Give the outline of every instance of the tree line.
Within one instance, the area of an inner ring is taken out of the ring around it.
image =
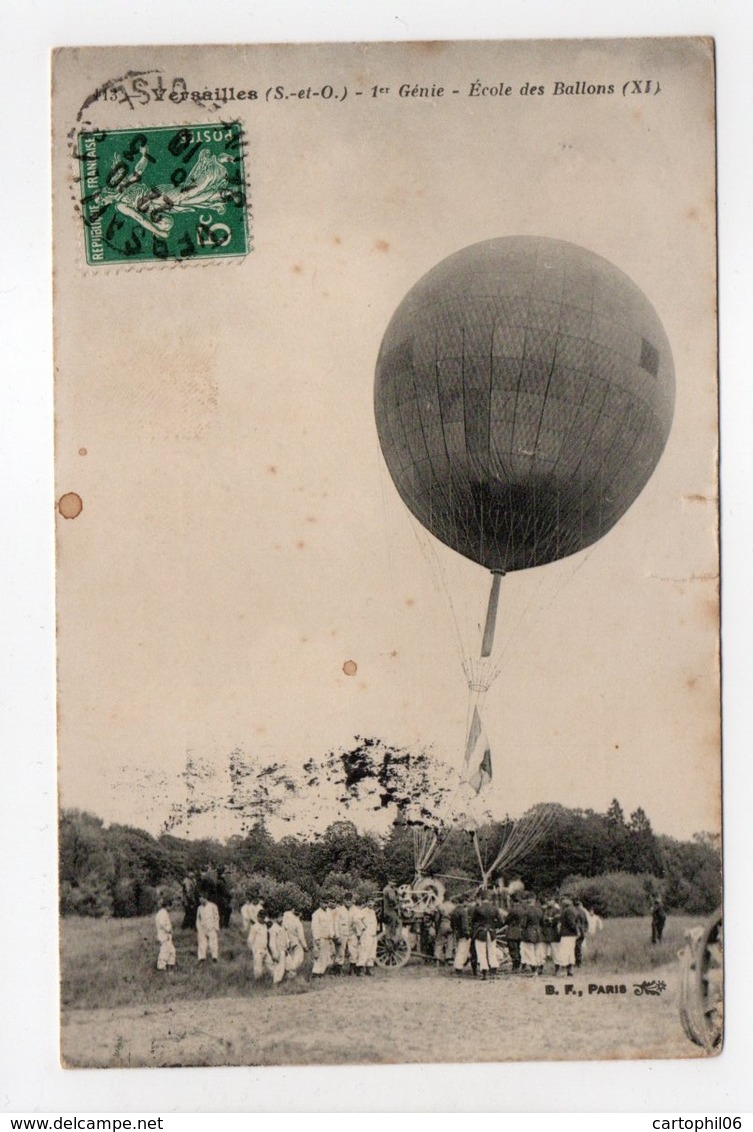
[[[414,877],[414,823],[398,810],[388,831],[381,835],[361,831],[352,820],[335,821],[321,833],[272,837],[261,813],[249,830],[224,840],[184,838],[166,830],[157,836],[129,825],[105,824],[98,816],[72,809],[61,811],[59,833],[60,904],[61,914],[126,917],[151,914],[161,893],[179,899],[182,878],[220,869],[228,879],[236,901],[252,887],[284,886],[304,912],[316,905],[322,892],[347,887],[375,890],[391,879],[408,884]],[[694,915],[710,914],[721,901],[721,867],[719,839],[700,833],[687,842],[655,834],[646,813],[640,807],[627,817],[616,799],[605,814],[553,805],[553,818],[539,842],[504,880],[523,879],[526,887],[542,895],[570,890],[601,915],[645,915],[653,895],[661,895],[669,910]],[[447,876],[450,889],[470,888],[478,881],[478,864],[471,837],[462,829],[455,829],[447,836],[431,872]],[[476,832],[481,852],[491,862],[512,824],[507,820],[483,822]]]

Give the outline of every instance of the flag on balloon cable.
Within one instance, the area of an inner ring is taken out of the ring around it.
[[[468,775],[467,781],[477,794],[491,781],[492,777],[491,751],[487,736],[483,730],[478,707],[475,707],[470,729],[468,735],[465,756],[465,764]],[[472,759],[478,759],[480,753],[480,758],[473,773],[469,773]]]

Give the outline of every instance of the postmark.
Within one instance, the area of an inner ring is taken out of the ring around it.
[[[251,251],[248,200],[242,125],[238,121],[190,126],[81,131],[77,137],[77,156],[80,171],[81,205],[86,261],[91,266],[241,257]]]

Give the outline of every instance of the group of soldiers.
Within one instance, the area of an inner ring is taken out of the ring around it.
[[[496,890],[485,889],[440,901],[432,911],[420,916],[409,926],[419,938],[421,952],[460,976],[469,971],[483,979],[496,977],[500,968],[530,977],[543,974],[548,963],[552,963],[554,975],[571,975],[581,964],[585,939],[601,928],[600,918],[587,911],[579,899],[567,895],[540,901],[534,893],[522,890],[502,895]],[[311,919],[312,978],[328,975],[371,975],[377,959],[377,940],[381,929],[387,946],[397,944],[405,929],[405,908],[395,881],[389,881],[380,895],[359,902],[352,891],[336,897],[323,896]],[[300,915],[302,909],[256,898],[246,900],[239,909],[241,928],[251,955],[253,980],[268,978],[277,986],[286,978],[295,978],[303,965],[309,946]],[[197,963],[219,962],[220,931],[229,925],[232,903],[221,901],[223,890],[221,882],[210,892],[203,882],[194,889],[189,877],[183,884],[184,925],[197,929]],[[155,920],[159,951],[156,968],[166,972],[177,963],[168,901],[164,899]]]
[[[328,973],[339,974],[371,975],[375,961],[378,921],[374,901],[362,904],[356,903],[353,893],[345,892],[341,900],[323,898],[311,916],[311,932],[313,959],[311,978],[319,978]],[[279,984],[286,977],[295,977],[301,966],[308,948],[302,923],[295,909],[289,908],[280,913],[279,909],[266,907],[262,902],[247,901],[240,909],[241,921],[253,962],[253,977],[258,980],[269,974],[274,984]]]
[[[600,919],[587,911],[579,899],[564,895],[558,900],[552,898],[541,902],[534,893],[523,890],[511,894],[506,901],[500,901],[493,890],[487,888],[477,895],[461,895],[455,902],[441,901],[434,914],[434,957],[439,963],[450,964],[457,975],[469,970],[483,979],[496,976],[502,966],[500,949],[503,945],[509,953],[511,972],[531,977],[544,974],[546,964],[551,962],[555,976],[573,975],[573,968],[581,966],[584,942],[590,931],[595,932],[601,927]]]
[[[264,907],[262,903],[247,901],[240,909],[242,930],[252,957],[252,969],[254,980],[269,976],[274,984],[279,984],[287,976],[294,977],[302,966],[308,946],[302,921],[295,907]],[[229,925],[230,916],[224,924],[220,907],[203,892],[196,897],[198,902],[192,919],[197,935],[197,963],[202,964],[210,958],[213,964],[219,962],[221,929]],[[167,972],[177,966],[169,899],[163,898],[155,918],[156,933],[159,946],[156,969]]]
[[[297,910],[291,906],[284,909],[279,906],[265,908],[261,901],[248,901],[240,908],[241,924],[252,958],[253,979],[258,981],[268,975],[274,985],[281,983],[286,977],[295,978],[303,963],[308,947],[303,925]]]
[[[311,975],[318,978],[330,973],[338,975],[349,974],[371,976],[376,961],[377,941],[379,922],[377,914],[378,898],[361,903],[356,902],[353,892],[345,892],[341,901],[331,898],[324,898],[312,915],[313,966]]]
[[[208,953],[214,963],[219,961],[219,942],[221,919],[218,905],[209,899],[202,893],[198,898],[198,902],[191,918],[197,934],[198,950],[198,963],[206,962]],[[172,921],[169,913],[170,901],[166,898],[162,898],[155,918],[156,936],[160,945],[157,961],[157,969],[161,971],[170,970],[176,966],[176,951],[174,946]]]
[[[340,974],[371,975],[376,959],[376,944],[379,927],[377,912],[378,899],[358,904],[352,892],[345,892],[341,899],[323,898],[311,917],[311,928],[313,959],[312,977],[317,978],[329,973]],[[275,985],[298,974],[309,948],[298,908],[250,899],[243,903],[239,910],[242,931],[251,955],[254,981],[269,977]],[[183,928],[195,928],[197,935],[197,960],[200,965],[210,958],[214,964],[219,961],[220,931],[230,923],[230,907],[225,918],[213,892],[208,895],[203,887],[193,888],[188,877],[183,886],[184,912]],[[157,970],[168,971],[177,966],[169,899],[163,898],[155,918],[158,945]]]

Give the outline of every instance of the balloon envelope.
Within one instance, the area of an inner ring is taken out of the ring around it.
[[[378,435],[388,468],[401,497],[418,520],[442,542],[491,570],[509,571],[542,565],[584,549],[606,534],[638,496],[656,467],[670,430],[674,404],[674,372],[668,340],[653,307],[630,279],[610,262],[581,247],[547,238],[511,237],[478,243],[445,259],[414,286],[397,309],[383,338],[376,369],[375,406]]]

